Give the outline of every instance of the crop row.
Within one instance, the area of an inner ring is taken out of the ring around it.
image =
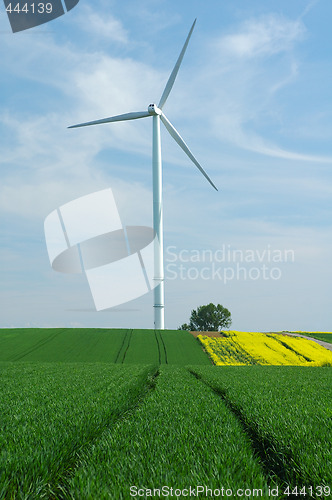
[[[198,342],[189,332],[166,330],[160,331],[156,330],[96,329],[0,329],[0,361],[39,362],[104,362],[122,364],[175,364],[184,365],[188,363],[195,364],[210,364],[209,359],[200,346]]]
[[[224,367],[216,369],[212,367],[194,367],[193,372],[218,393],[243,423],[249,433],[260,448],[260,453],[265,457],[271,469],[283,483],[291,485],[305,485],[315,487],[331,485],[332,448],[331,444],[332,426],[330,405],[331,401],[331,376],[329,368],[288,367],[270,367],[252,366],[250,367]]]
[[[0,361],[57,362],[115,362],[117,356],[127,332],[125,329],[112,330],[102,329],[81,329],[69,328],[37,329],[0,329]]]
[[[68,475],[73,469],[80,455],[105,429],[110,427],[138,402],[147,390],[155,368],[143,366],[138,367],[103,364],[71,364],[53,363],[49,364],[11,363],[0,363],[0,385],[1,389],[0,410],[1,433],[0,438],[0,499],[18,499],[57,498]]]
[[[201,364],[210,365],[209,359],[204,353],[196,339],[187,332],[174,331],[170,330],[142,330],[136,329],[134,330],[129,330],[123,335],[123,340],[115,359],[115,363],[134,364],[162,364],[185,365],[189,362],[192,364]],[[109,331],[109,335],[113,336],[112,331]]]
[[[332,436],[331,408],[331,380],[329,368],[255,366],[228,367],[192,366],[187,369],[163,364],[159,367],[127,364],[81,363],[0,363],[0,500],[35,500],[44,498],[96,500],[130,498],[130,485],[147,492],[165,486],[180,490],[197,485],[205,485],[211,489],[262,489],[262,498],[269,498],[266,488],[280,487],[278,498],[286,498],[282,493],[284,487],[304,486],[313,488],[326,487],[331,483]]]
[[[267,478],[252,448],[251,443],[238,420],[226,406],[220,397],[193,376],[186,369],[163,365],[160,369],[160,373],[156,380],[156,388],[148,394],[141,406],[117,423],[115,427],[104,433],[91,449],[87,450],[80,459],[80,465],[68,483],[67,494],[69,498],[100,499],[130,499],[130,486],[140,488],[143,497],[150,497],[149,490],[158,489],[164,485],[176,489],[185,489],[190,486],[205,485],[212,489],[225,488],[235,490],[239,488],[261,488],[266,498],[268,486],[272,485],[272,478]]]
[[[224,332],[222,337],[208,337],[200,334],[198,338],[211,358],[215,365],[221,366],[228,365],[284,365],[307,366],[322,366],[328,364],[332,364],[332,352],[321,346],[316,342],[298,337],[294,337],[285,335],[230,331]]]

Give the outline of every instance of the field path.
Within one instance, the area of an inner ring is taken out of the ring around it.
[[[311,340],[319,344],[323,347],[331,351],[332,351],[332,344],[327,342],[316,339],[312,337],[311,337],[296,333],[292,333],[286,332],[288,333],[282,333],[282,335],[298,337],[300,337],[304,338],[308,340]],[[274,332],[279,334],[281,333],[279,332]]]

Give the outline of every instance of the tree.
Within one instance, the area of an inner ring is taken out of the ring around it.
[[[192,310],[190,318],[189,324],[184,324],[179,327],[180,330],[199,331],[219,331],[223,328],[228,328],[231,324],[231,314],[228,309],[219,304],[216,305],[212,303],[201,306],[196,309],[198,310]]]

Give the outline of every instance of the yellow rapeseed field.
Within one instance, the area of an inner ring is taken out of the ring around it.
[[[267,334],[255,332],[247,332],[229,331],[223,333],[224,337],[209,337],[202,335],[198,335],[198,338],[211,358],[215,365],[223,366],[228,365],[287,365],[310,366],[320,366],[328,364],[332,365],[332,352],[322,347],[316,342],[299,337],[294,337],[277,334]]]

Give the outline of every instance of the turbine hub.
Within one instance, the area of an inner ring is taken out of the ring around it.
[[[149,114],[154,115],[161,115],[162,113],[162,112],[155,104],[151,104],[148,106],[148,110]]]

